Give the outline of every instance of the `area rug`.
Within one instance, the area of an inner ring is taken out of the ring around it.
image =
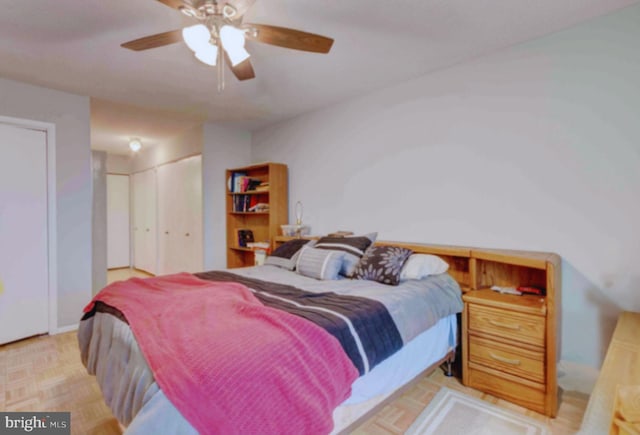
[[[546,428],[545,424],[524,416],[450,389],[443,387],[407,431],[405,435],[456,435],[460,434],[471,435],[494,435],[498,434],[521,435],[549,435],[550,431]]]

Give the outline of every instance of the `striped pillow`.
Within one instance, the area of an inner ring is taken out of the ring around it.
[[[265,264],[280,267],[289,270],[294,270],[300,251],[300,249],[304,246],[312,247],[316,242],[304,239],[294,239],[286,242],[274,250],[272,254],[266,259]]]
[[[327,250],[321,250],[305,246],[300,250],[296,265],[296,272],[302,275],[322,280],[333,280],[337,279],[343,262],[344,253],[339,251]]]
[[[356,237],[323,237],[318,240],[315,246],[316,248],[320,249],[345,252],[344,258],[340,273],[345,276],[351,277],[355,269],[366,250],[374,241],[368,236],[358,236]]]

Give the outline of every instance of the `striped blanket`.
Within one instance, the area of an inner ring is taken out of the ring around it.
[[[378,364],[401,348],[403,344],[401,336],[393,320],[385,306],[379,302],[368,298],[346,295],[341,295],[331,292],[318,293],[308,292],[289,285],[275,283],[221,271],[211,271],[195,274],[200,278],[212,281],[241,283],[248,287],[263,304],[304,318],[323,328],[337,339],[361,375],[366,374]]]

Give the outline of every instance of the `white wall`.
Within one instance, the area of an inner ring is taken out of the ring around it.
[[[304,203],[305,221],[316,235],[333,230],[379,231],[379,239],[557,252],[563,257],[562,302],[562,359],[592,366],[600,365],[619,309],[640,310],[640,276],[636,264],[640,254],[640,234],[633,225],[640,222],[640,55],[640,7],[633,7],[575,28],[460,65],[258,131],[252,138],[252,159],[287,162],[290,173],[290,210],[298,199]]]
[[[129,175],[131,172],[132,157],[129,155],[109,154],[106,154],[106,172],[110,174],[114,174]]]
[[[204,270],[226,268],[226,188],[225,171],[229,168],[244,166],[250,163],[251,143],[251,134],[245,131],[229,128],[214,124],[204,124],[203,167],[203,214],[204,254]]]
[[[138,172],[190,156],[202,153],[203,145],[203,130],[202,126],[198,126],[172,138],[169,138],[162,143],[149,147],[143,146],[142,150],[137,153],[132,155],[130,162],[130,167],[131,173]]]
[[[58,326],[62,327],[76,324],[79,320],[83,308],[91,299],[92,279],[91,223],[92,219],[92,185],[89,118],[89,98],[30,85],[0,78],[0,115],[52,123],[56,125],[57,228]]]

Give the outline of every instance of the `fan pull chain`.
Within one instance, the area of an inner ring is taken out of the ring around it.
[[[217,41],[218,50],[217,73],[217,90],[219,94],[224,90],[225,86],[224,77],[224,57],[222,54],[223,47],[222,46],[219,37]]]

